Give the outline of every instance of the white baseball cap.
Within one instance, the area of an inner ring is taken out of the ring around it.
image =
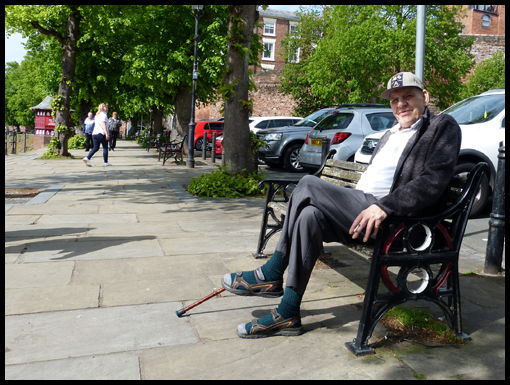
[[[385,99],[390,99],[390,93],[395,89],[403,87],[417,87],[423,90],[424,86],[421,80],[417,76],[410,72],[400,72],[395,75],[388,81],[387,86],[387,90],[383,92],[380,96],[380,98]]]

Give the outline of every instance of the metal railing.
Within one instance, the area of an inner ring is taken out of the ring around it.
[[[24,133],[13,131],[9,131],[5,130],[5,155],[14,154],[33,150],[34,146],[34,134],[24,132]]]

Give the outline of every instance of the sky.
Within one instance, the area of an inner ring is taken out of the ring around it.
[[[22,43],[26,41],[26,39],[23,39],[20,34],[17,33],[12,35],[8,38],[6,33],[5,36],[5,63],[15,61],[19,63],[22,61],[26,52]],[[285,11],[295,12],[299,9],[300,5],[269,5],[268,8],[280,10]]]

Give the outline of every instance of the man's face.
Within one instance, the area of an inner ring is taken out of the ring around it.
[[[397,120],[400,124],[402,128],[408,128],[418,121],[425,110],[425,106],[427,106],[429,101],[429,96],[427,90],[422,90],[416,87],[403,87],[394,90],[390,94],[390,104],[393,112]]]

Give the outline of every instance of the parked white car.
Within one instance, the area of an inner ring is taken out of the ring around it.
[[[505,89],[488,91],[476,96],[465,99],[445,110],[441,114],[447,113],[455,118],[462,130],[462,142],[457,166],[455,171],[456,175],[466,176],[478,162],[488,162],[491,174],[483,178],[480,188],[471,212],[472,217],[479,215],[484,209],[494,188],[495,178],[497,171],[499,147],[505,140]],[[355,162],[368,164],[373,152],[384,132],[368,135],[355,156]]]
[[[249,126],[251,131],[255,133],[261,129],[271,128],[275,128],[287,126],[292,126],[303,119],[302,117],[284,116],[271,116],[257,117],[253,116],[249,118]]]

